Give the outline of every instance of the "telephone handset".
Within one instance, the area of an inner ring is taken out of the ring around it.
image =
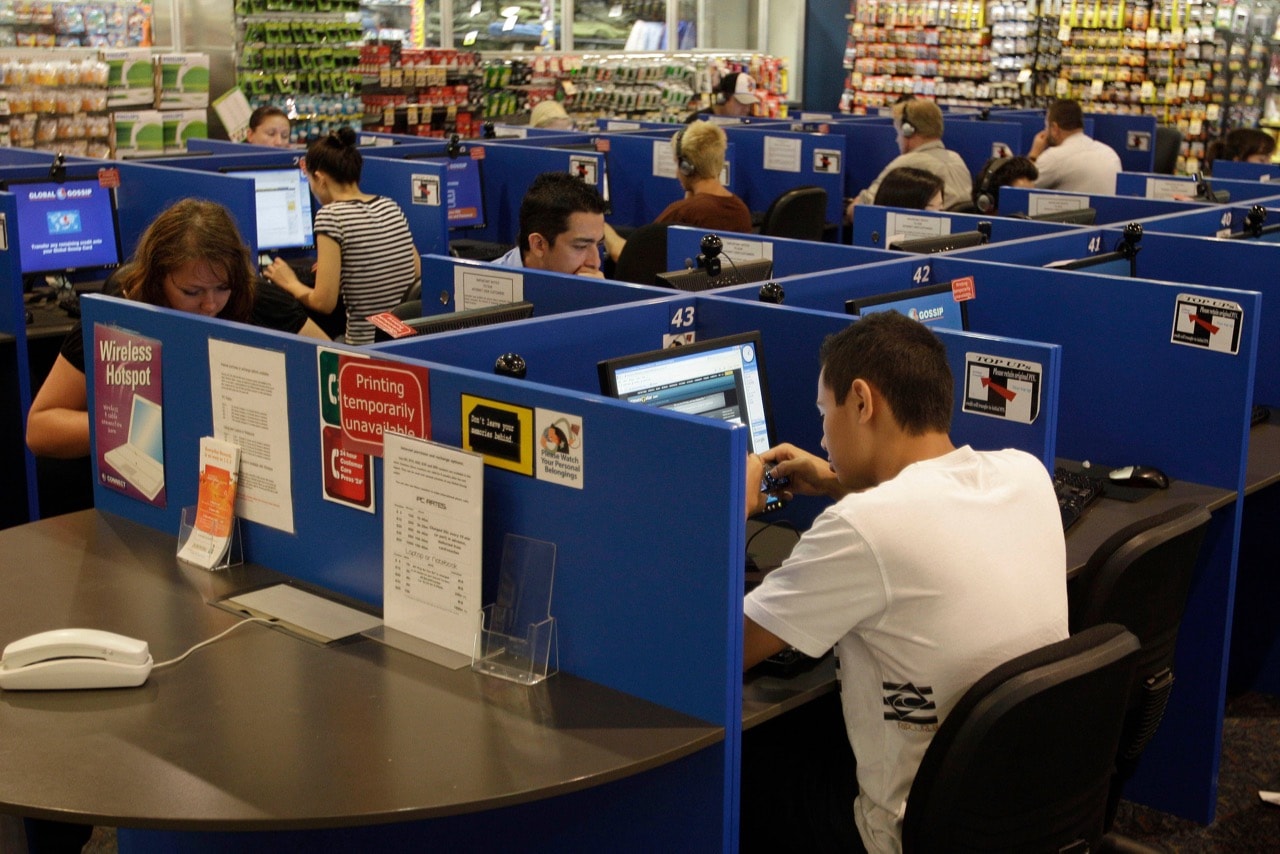
[[[145,682],[154,664],[147,642],[102,630],[73,628],[46,631],[9,643],[0,655],[0,690],[48,690],[123,687],[135,687]]]

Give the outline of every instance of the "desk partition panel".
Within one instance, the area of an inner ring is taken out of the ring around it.
[[[859,204],[854,207],[852,245],[884,249],[894,236],[909,238],[949,234],[978,230],[980,223],[989,223],[991,243],[1042,235],[1058,234],[1075,226],[1060,223],[1038,222],[1024,219],[991,215],[909,209]]]
[[[857,121],[842,121],[830,123],[828,135],[844,137],[845,150],[853,155],[845,160],[844,171],[843,196],[851,198],[870,186],[888,163],[901,154],[896,131],[891,121],[875,117],[866,117]],[[843,215],[841,211],[841,218],[833,221],[841,222]]]
[[[33,395],[28,344],[22,273],[17,248],[19,244],[17,211],[14,195],[10,192],[0,192],[0,214],[3,218],[3,234],[8,251],[0,252],[0,335],[12,336],[14,355],[12,362],[5,356],[0,362],[0,407],[4,412],[0,433],[5,438],[0,454],[5,470],[16,475],[10,482],[10,489],[22,497],[13,501],[13,511],[19,514],[24,506],[27,520],[39,518],[38,488],[35,459],[25,445],[25,426]],[[0,339],[0,353],[7,351],[9,344]]]
[[[979,264],[954,256],[935,262],[939,277],[973,276],[978,297],[969,308],[974,329],[1000,334],[1016,333],[1063,344],[1058,450],[1062,457],[1114,465],[1142,463],[1161,467],[1169,476],[1243,493],[1250,405],[1261,316],[1259,293],[1136,280],[1108,280],[1082,273]],[[1217,511],[1182,622],[1176,669],[1179,682],[1157,735],[1145,752],[1137,775],[1124,791],[1127,798],[1207,824],[1214,814],[1240,517],[1238,500]],[[1238,304],[1238,350],[1234,353],[1172,340],[1176,322],[1196,300]]]
[[[726,253],[732,255],[736,261],[754,258],[773,258],[773,279],[817,271],[848,267],[901,257],[901,253],[837,244],[724,232],[719,234],[726,243]],[[667,231],[668,270],[681,270],[693,265],[701,251],[700,243],[708,231],[686,226],[673,226]],[[732,270],[732,264],[724,260],[721,271]]]
[[[977,176],[990,158],[1021,154],[1021,126],[1017,123],[1000,121],[995,115],[989,121],[960,121],[949,115],[944,117],[943,141],[946,148],[960,154],[971,174]]]
[[[1000,191],[1000,208],[1005,215],[1027,214],[1034,210],[1038,212],[1061,209],[1065,207],[1093,207],[1096,212],[1096,224],[1126,222],[1174,212],[1197,210],[1205,205],[1200,202],[1150,199],[1137,195],[1101,196],[1031,188],[1003,187]]]
[[[603,156],[597,152],[560,150],[536,147],[535,141],[529,140],[522,144],[512,142],[485,146],[484,172],[486,213],[488,220],[487,228],[476,231],[476,238],[515,244],[519,231],[519,208],[526,191],[536,176],[544,172],[562,172],[572,174],[575,163],[584,163],[595,169],[595,187],[602,190],[603,172]]]
[[[794,133],[781,127],[727,125],[725,129],[729,139],[736,149],[735,162],[738,174],[734,178],[737,193],[753,211],[766,211],[773,200],[785,192],[798,186],[813,185],[822,187],[827,193],[826,222],[839,224],[843,219],[844,171],[848,166],[847,149],[842,135]]]
[[[1092,138],[1109,146],[1119,155],[1123,172],[1151,172],[1154,166],[1156,127],[1157,123],[1154,116],[1144,115],[1095,114],[1089,116],[1093,124]]]
[[[1197,184],[1193,177],[1175,176],[1156,173],[1126,173],[1117,176],[1116,195],[1143,197],[1153,199],[1169,199],[1173,193],[1195,197]],[[1280,193],[1280,188],[1256,180],[1229,180],[1213,177],[1208,180],[1215,193],[1225,191],[1230,194],[1228,201],[1232,203],[1273,197]]]
[[[1213,162],[1213,180],[1219,179],[1267,182],[1274,182],[1280,180],[1280,164],[1268,163],[1255,163],[1220,159]]]

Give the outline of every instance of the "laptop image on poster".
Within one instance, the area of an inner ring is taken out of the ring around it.
[[[114,469],[149,500],[154,499],[164,485],[162,410],[161,406],[136,393],[133,398],[127,442],[105,453],[102,459]]]

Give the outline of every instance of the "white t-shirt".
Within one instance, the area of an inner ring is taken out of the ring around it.
[[[1114,195],[1116,190],[1116,176],[1122,169],[1120,158],[1114,149],[1079,132],[1069,136],[1058,145],[1047,148],[1036,160],[1038,175],[1035,187],[1098,195]]]
[[[821,514],[784,563],[745,598],[744,611],[756,623],[807,654],[817,657],[835,645],[840,664],[842,704],[847,731],[857,762],[859,790],[854,806],[856,823],[868,851],[899,851],[906,798],[923,755],[938,726],[959,698],[982,675],[1015,656],[1067,637],[1066,558],[1060,514],[1049,474],[1037,459],[1021,451],[976,452],[966,446],[934,459],[912,464],[891,480],[864,492],[848,495]]]

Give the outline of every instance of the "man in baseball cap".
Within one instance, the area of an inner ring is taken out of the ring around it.
[[[715,96],[711,109],[712,114],[719,116],[738,117],[752,114],[754,105],[761,103],[755,92],[756,84],[751,75],[740,72],[732,72],[721,77],[714,91]],[[686,123],[697,120],[703,111],[696,111],[686,118]]]

